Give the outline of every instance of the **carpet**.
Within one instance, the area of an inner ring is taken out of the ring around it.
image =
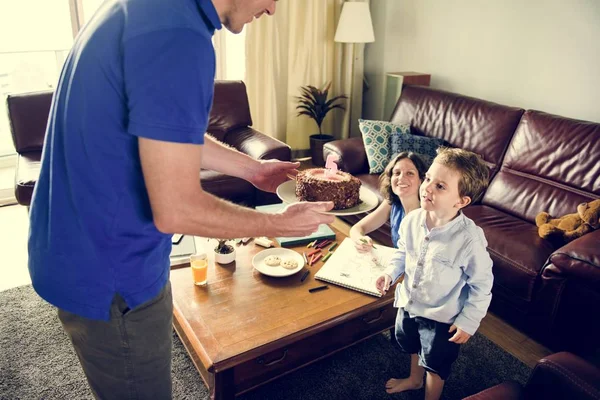
[[[68,337],[63,331],[54,308],[37,296],[31,286],[24,286],[0,292],[0,399],[92,399],[84,376]],[[423,399],[424,390],[392,395],[385,393],[384,386],[387,378],[408,376],[410,358],[398,350],[390,341],[389,334],[380,334],[327,358],[238,397],[243,400],[296,399],[387,399]],[[461,355],[453,367],[453,373],[446,383],[443,399],[459,399],[509,379],[524,383],[531,372],[528,367],[481,335],[477,333],[461,350]],[[178,337],[174,333],[173,367],[173,399],[208,399],[208,393]]]

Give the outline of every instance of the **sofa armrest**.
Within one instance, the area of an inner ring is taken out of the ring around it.
[[[600,398],[600,369],[572,353],[562,352],[545,357],[538,361],[525,387],[525,393],[528,398],[562,398],[570,400]]]
[[[523,389],[521,385],[517,382],[513,381],[508,381],[503,383],[502,383],[465,398],[462,400],[512,400],[523,399],[522,395]]]
[[[368,162],[362,138],[350,138],[348,139],[338,140],[326,143],[323,150],[325,160],[329,154],[336,154],[339,158],[338,165],[341,170],[354,175],[368,173],[369,169]]]
[[[30,206],[34,188],[39,177],[41,165],[41,151],[33,151],[18,155],[15,173],[15,196],[19,205]]]
[[[291,161],[291,148],[286,144],[274,138],[264,134],[250,127],[237,129],[228,132],[224,138],[225,143],[250,156],[256,159],[277,159],[283,161]]]
[[[553,270],[551,273],[568,277],[572,277],[587,281],[596,285],[600,285],[600,248],[597,243],[600,243],[600,230],[596,230],[585,235],[569,243],[553,252],[549,259]]]

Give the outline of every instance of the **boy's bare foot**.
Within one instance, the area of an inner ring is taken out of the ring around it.
[[[423,384],[422,379],[418,381],[414,381],[409,378],[405,379],[397,379],[391,378],[393,379],[388,380],[386,384],[386,392],[390,394],[395,393],[399,393],[405,391],[412,390],[416,390],[422,388]]]

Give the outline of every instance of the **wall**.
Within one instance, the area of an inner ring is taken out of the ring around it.
[[[365,74],[371,88],[364,93],[363,117],[371,119],[389,118],[383,115],[383,81],[386,72],[417,71],[432,74],[431,86],[505,104],[544,111],[570,117],[600,122],[600,0],[452,0],[372,0],[371,5],[376,41],[365,48]]]

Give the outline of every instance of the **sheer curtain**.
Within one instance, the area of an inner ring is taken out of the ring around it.
[[[231,33],[225,28],[216,31],[213,40],[216,57],[216,79],[221,80],[245,80],[245,42],[246,32],[245,30],[238,34]]]
[[[307,149],[309,145],[309,136],[318,132],[318,128],[313,120],[305,116],[297,117],[295,96],[300,94],[299,87],[307,85],[321,87],[327,82],[332,82],[330,96],[345,94],[349,96],[352,92],[352,75],[353,47],[334,42],[335,30],[344,0],[288,0],[277,3],[277,11],[273,17],[263,17],[247,26],[246,41],[246,80],[254,128],[288,143],[295,150]],[[324,133],[333,134],[337,139],[349,137],[349,111],[333,110],[327,116],[322,126]]]

